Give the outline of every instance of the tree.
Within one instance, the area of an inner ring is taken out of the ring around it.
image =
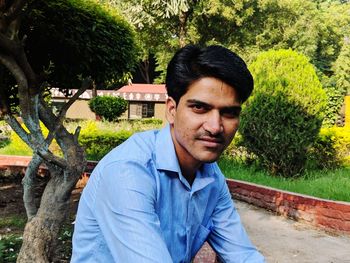
[[[136,0],[99,0],[103,3],[108,3],[113,7],[119,9],[133,26],[137,32],[138,45],[141,47],[141,52],[139,68],[146,82],[150,82],[151,80],[149,73],[150,57],[155,56],[158,67],[156,68],[162,75],[158,81],[162,81],[165,69],[171,57],[176,50],[189,42],[188,37],[188,26],[190,22],[194,8],[199,4],[200,0],[176,0],[166,1],[158,0],[154,1],[148,0],[144,1]]]
[[[285,0],[278,1],[274,0],[240,0],[236,1],[228,0],[207,0],[187,1],[183,0],[161,1],[119,0],[99,0],[118,7],[134,26],[140,38],[143,52],[143,61],[147,61],[149,54],[155,54],[158,66],[158,70],[164,73],[167,63],[176,49],[188,43],[195,43],[201,45],[220,44],[238,52],[249,60],[253,59],[258,52],[272,49],[291,48],[308,56],[315,65],[323,72],[330,72],[332,63],[336,60],[341,48],[341,41],[348,28],[349,20],[348,11],[350,4],[337,1],[327,1],[297,0],[293,1]]]
[[[339,55],[336,61],[334,62],[333,66],[334,74],[335,72],[336,85],[338,89],[341,93],[345,95],[350,93],[350,40],[349,36],[344,38],[344,43],[342,47]]]
[[[65,114],[70,105],[88,88],[92,87],[92,80],[103,82],[122,77],[123,73],[131,69],[136,57],[132,31],[119,16],[96,4],[92,1],[74,0],[36,0],[32,1],[18,0],[2,0],[0,4],[0,60],[1,64],[0,115],[33,151],[33,157],[27,169],[22,182],[24,190],[24,202],[28,218],[23,237],[23,243],[17,262],[50,262],[59,229],[68,212],[70,194],[85,167],[86,161],[84,151],[78,142],[80,127],[73,133],[68,132],[63,123]],[[53,85],[64,88],[77,85],[80,78],[81,87],[60,110],[56,116],[44,97],[45,91]],[[41,164],[46,164],[50,173],[50,177],[42,195],[39,208],[34,204],[36,172]],[[48,148],[55,139],[63,153],[63,157],[54,155]],[[47,137],[40,127],[41,121],[48,131]],[[23,124],[21,125],[16,115],[16,108]]]

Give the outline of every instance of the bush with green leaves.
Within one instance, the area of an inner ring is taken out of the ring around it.
[[[99,131],[85,132],[79,136],[79,143],[85,148],[85,152],[88,160],[93,160],[98,161],[114,148],[129,138],[133,132],[129,131],[122,130],[117,132],[105,132]]]
[[[81,84],[79,76],[90,76],[99,86],[121,78],[135,67],[138,49],[136,47],[134,31],[124,18],[116,10],[92,0],[37,0],[32,2],[29,11],[23,19],[21,30],[21,35],[26,35],[25,47],[29,61],[37,73],[45,69],[50,72],[47,80],[51,85],[61,88],[78,88]]]
[[[92,111],[103,118],[109,121],[113,121],[118,119],[126,110],[128,105],[128,102],[124,99],[118,96],[117,97],[111,96],[96,96],[89,101],[89,106]]]
[[[333,169],[345,166],[350,166],[350,127],[337,127],[333,126],[335,127],[322,128],[317,138],[310,148],[308,154],[308,159],[310,168],[319,169]]]
[[[296,176],[302,173],[305,167],[308,147],[315,141],[320,129],[324,115],[324,109],[326,105],[326,95],[316,74],[313,66],[306,57],[291,50],[271,50],[260,53],[250,67],[255,81],[255,90],[247,102],[242,112],[240,130],[243,140],[243,145],[258,158],[259,162],[272,173],[287,176]]]

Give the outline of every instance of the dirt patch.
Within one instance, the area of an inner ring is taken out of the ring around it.
[[[20,182],[15,182],[11,183],[0,183],[0,218],[4,218],[14,216],[21,216],[25,217],[26,215],[24,206],[23,201],[23,188]],[[77,208],[78,203],[82,189],[78,188],[78,189],[73,190],[71,198],[70,207],[70,216],[75,215]],[[39,199],[40,195],[40,190],[38,190],[37,198]]]

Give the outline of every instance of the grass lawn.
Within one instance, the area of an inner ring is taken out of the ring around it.
[[[219,165],[224,175],[228,178],[251,182],[254,183],[284,190],[304,194],[326,199],[350,202],[350,167],[329,171],[308,171],[304,176],[296,178],[285,178],[276,176],[272,176],[265,172],[252,166],[250,167],[240,164],[227,158],[223,158],[219,161]]]

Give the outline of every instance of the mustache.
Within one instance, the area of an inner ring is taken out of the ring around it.
[[[214,141],[212,142],[223,143],[225,141],[222,133],[212,134],[208,132],[203,132],[199,134],[194,138],[196,139],[201,140]]]

